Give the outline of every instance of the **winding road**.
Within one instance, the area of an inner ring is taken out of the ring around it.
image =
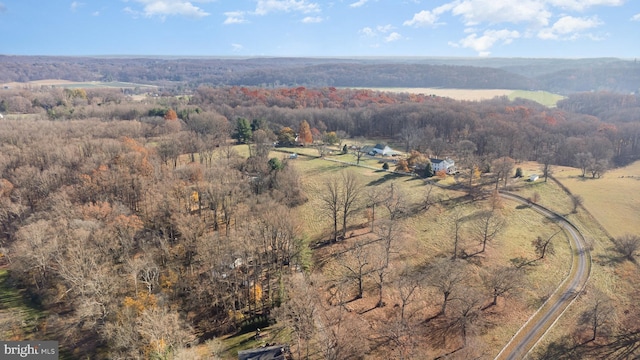
[[[555,221],[569,233],[572,252],[572,265],[568,275],[556,290],[516,333],[494,359],[498,360],[507,359],[524,359],[561,316],[582,290],[590,276],[591,264],[590,254],[583,237],[575,225],[559,214],[539,205],[530,203],[527,199],[511,193],[501,192],[500,194],[503,198],[529,205],[534,210]]]

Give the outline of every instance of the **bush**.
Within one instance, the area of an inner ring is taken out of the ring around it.
[[[389,170],[389,165],[387,162],[383,163],[382,168],[382,169],[387,170]]]
[[[515,178],[518,178],[523,177],[523,172],[522,168],[518,167],[516,170],[515,174]]]

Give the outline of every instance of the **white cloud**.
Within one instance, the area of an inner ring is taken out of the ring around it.
[[[467,26],[473,26],[482,23],[488,23],[492,24],[503,23],[528,23],[541,26],[546,26],[549,22],[552,13],[546,8],[544,0],[521,0],[517,1],[507,0],[465,0],[451,3],[453,6],[451,11],[453,15],[462,17]]]
[[[624,4],[626,0],[546,0],[551,5],[562,9],[578,11],[583,11],[591,7],[598,6],[620,6]]]
[[[100,16],[100,11],[95,11],[90,15],[95,16]]]
[[[7,10],[6,6],[2,3],[0,3],[0,13],[5,12]]]
[[[368,2],[370,0],[358,0],[358,1],[349,5],[350,7],[355,8],[362,6]]]
[[[74,12],[85,4],[80,2],[74,1],[70,4],[70,10]]]
[[[360,30],[359,29],[359,33],[363,34],[368,37],[375,37],[376,35],[376,31],[369,27],[366,27]]]
[[[376,29],[377,31],[382,33],[386,33],[394,29],[394,27],[390,24],[386,24],[388,25],[381,26],[377,26]]]
[[[232,24],[236,24],[247,23],[248,21],[244,18],[245,14],[243,11],[233,11],[231,12],[226,12],[223,14],[227,17],[223,23],[227,25]]]
[[[320,6],[316,3],[310,3],[306,0],[258,0],[255,12],[258,15],[265,15],[272,12],[300,12],[305,13],[320,12]]]
[[[452,10],[457,4],[458,6],[459,0],[439,6],[431,11],[423,10],[418,13],[414,14],[413,18],[404,22],[403,24],[404,26],[427,27],[432,27],[438,25],[437,21],[438,21],[440,15]]]
[[[133,9],[129,7],[125,7],[122,11],[128,14],[134,18],[138,18],[140,15],[140,13],[138,11],[134,10]]]
[[[174,15],[178,15],[195,18],[199,18],[211,15],[195,5],[191,2],[210,2],[207,0],[191,0],[193,1],[185,0],[132,0],[143,5],[142,13],[147,17],[152,17],[156,16],[163,17]],[[127,12],[133,11],[128,7],[124,9]]]
[[[232,44],[231,44],[233,51],[236,52],[240,51],[244,49],[244,46],[240,44],[234,43]]]
[[[522,37],[518,31],[512,31],[505,29],[500,30],[485,30],[481,37],[476,33],[470,34],[465,38],[456,43],[450,42],[449,45],[456,47],[469,48],[475,50],[481,56],[486,56],[490,55],[490,50],[496,43],[509,44],[515,39]]]
[[[636,14],[630,19],[633,21],[640,21],[640,13]]]
[[[322,17],[312,17],[308,16],[310,17],[306,17],[301,20],[302,23],[320,23],[324,20],[323,19]]]
[[[426,27],[435,25],[439,17],[430,11],[424,10],[418,13],[414,14],[413,19],[404,21],[403,25],[405,26]]]
[[[603,24],[596,16],[579,18],[570,16],[563,16],[550,27],[543,29],[538,33],[538,37],[542,39],[561,39],[565,40],[578,38],[581,32],[597,27]]]
[[[396,32],[393,32],[384,38],[385,43],[386,42],[393,42],[402,39],[402,35]]]

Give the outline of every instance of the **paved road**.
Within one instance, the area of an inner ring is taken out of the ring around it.
[[[508,359],[512,360],[525,358],[538,342],[555,323],[584,287],[590,275],[591,259],[590,254],[583,237],[574,225],[560,215],[539,205],[531,204],[525,199],[514,194],[501,192],[501,197],[531,205],[532,209],[555,221],[569,233],[572,250],[572,266],[569,274],[556,290],[538,310],[519,330],[496,357],[496,359]]]

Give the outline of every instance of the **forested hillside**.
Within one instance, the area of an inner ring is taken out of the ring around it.
[[[77,81],[123,81],[194,89],[200,85],[221,86],[226,85],[271,87],[290,86],[320,87],[325,86],[348,87],[436,87],[471,89],[503,89],[542,90],[564,94],[583,91],[605,90],[626,93],[637,92],[640,78],[640,66],[637,62],[613,59],[580,59],[576,60],[534,59],[504,59],[374,58],[340,59],[320,58],[253,58],[245,59],[223,58],[188,58],[184,59],[115,57],[111,58],[0,56],[0,83],[21,82],[45,79],[61,79]]]

